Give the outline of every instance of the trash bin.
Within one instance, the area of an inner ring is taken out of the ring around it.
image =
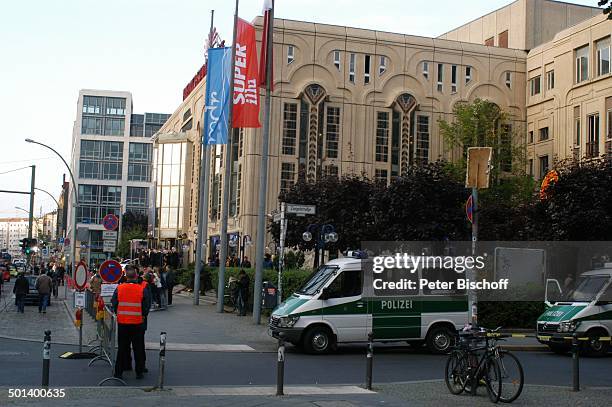
[[[277,301],[278,297],[278,290],[275,285],[268,281],[264,281],[262,284],[262,308],[267,309],[271,309],[275,308],[278,303]]]

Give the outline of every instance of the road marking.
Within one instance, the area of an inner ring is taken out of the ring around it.
[[[0,356],[25,356],[29,354],[25,352],[18,352],[4,351],[0,351]]]
[[[174,390],[177,396],[268,396],[276,394],[276,387],[266,386],[251,386],[249,387],[230,386],[226,387],[175,387]],[[285,395],[338,395],[361,394],[374,394],[376,393],[357,386],[285,386],[284,391]]]
[[[247,345],[237,344],[199,344],[177,343],[172,343],[168,342],[166,345],[166,350],[171,351],[182,351],[205,352],[255,352],[255,349]],[[159,350],[159,343],[153,342],[146,342],[146,349],[151,350]]]

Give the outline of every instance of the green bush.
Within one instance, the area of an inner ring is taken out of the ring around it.
[[[537,318],[545,311],[545,304],[541,301],[518,301],[506,302],[484,301],[478,301],[478,319],[479,325],[489,328],[494,328],[501,326],[505,329],[517,328],[524,329],[535,329]]]

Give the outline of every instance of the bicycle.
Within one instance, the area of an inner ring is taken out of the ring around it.
[[[499,371],[497,376],[493,377],[494,381],[499,381],[499,386],[491,386],[490,381],[485,380],[490,399],[494,402],[500,401],[506,403],[514,401],[521,394],[524,382],[524,376],[522,367],[517,357],[508,351],[500,348],[496,343],[509,335],[499,334],[497,330],[490,330],[482,329],[476,332],[470,332],[460,333],[458,344],[450,355],[446,365],[445,381],[449,390],[453,394],[459,394],[465,391],[475,395],[477,386],[481,383],[480,377],[483,361],[493,359]],[[479,362],[477,353],[483,350],[484,351]],[[484,346],[481,345],[484,338]]]
[[[455,349],[450,354],[446,364],[445,375],[445,381],[449,391],[453,394],[460,394],[465,391],[475,396],[478,385],[484,382],[490,401],[496,403],[500,400],[502,382],[501,379],[501,371],[495,353],[496,345],[491,345],[487,336],[484,336],[484,346],[481,345],[482,339],[470,331],[469,333],[460,333]],[[483,351],[480,356],[477,352]]]

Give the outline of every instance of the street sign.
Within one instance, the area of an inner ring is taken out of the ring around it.
[[[49,255],[49,249],[45,247],[46,248],[42,248],[41,252],[44,257],[45,255],[45,257]]]
[[[86,263],[82,261],[78,263],[78,264],[75,271],[74,281],[76,288],[80,291],[84,290],[85,287],[87,283],[87,268]]]
[[[279,211],[278,213],[274,213],[273,216],[273,222],[275,223],[279,223],[281,220],[281,214]]]
[[[80,223],[85,224],[89,224],[91,223],[91,219],[87,218],[82,218],[84,219],[81,219]]]
[[[64,240],[65,241],[63,237],[59,237],[58,239],[58,243],[60,244],[64,244]]]
[[[74,304],[75,308],[84,308],[85,306],[85,292],[81,292],[83,291],[79,292],[75,292],[75,300]]]
[[[307,215],[314,215],[316,212],[316,207],[315,205],[311,205],[291,204],[287,203],[286,206],[286,210],[288,214]]]
[[[467,200],[465,206],[466,217],[470,223],[473,223],[473,195],[470,195]]]
[[[109,230],[105,230],[104,232],[103,230],[102,236],[103,240],[117,240],[117,236],[118,232],[116,231]]]
[[[103,240],[103,252],[108,253],[114,252],[116,249],[116,241],[114,240]]]
[[[117,216],[113,214],[107,214],[103,219],[103,224],[104,228],[108,231],[112,231],[117,229],[119,224],[119,220]]]
[[[100,295],[103,297],[112,297],[116,288],[117,288],[118,284],[110,283],[105,283],[101,284],[101,290]]]
[[[120,263],[114,260],[107,260],[100,265],[99,273],[102,280],[108,283],[117,283],[120,279],[122,277],[123,271]]]

